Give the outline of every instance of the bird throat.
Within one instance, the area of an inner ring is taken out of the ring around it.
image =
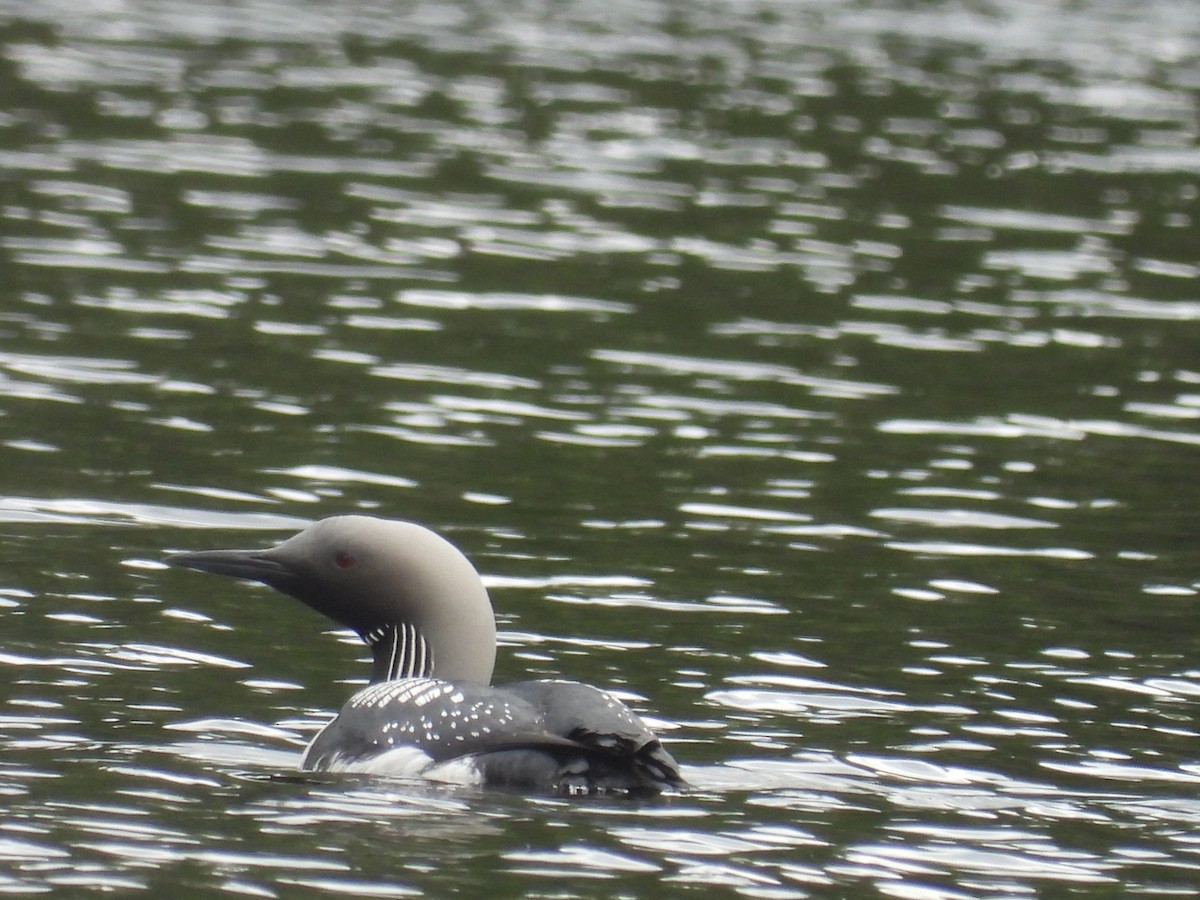
[[[370,684],[399,679],[417,677],[428,677],[432,675],[434,662],[432,648],[422,633],[413,625],[406,623],[384,625],[361,635],[372,651],[373,663]]]

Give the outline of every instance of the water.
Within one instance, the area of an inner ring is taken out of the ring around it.
[[[1200,21],[1189,3],[574,3],[245,3],[205,7],[164,2],[0,4],[0,447],[1,664],[0,888],[8,893],[171,892],[178,896],[846,897],[1173,896],[1200,884],[1196,707],[1200,684],[1193,472],[1200,443],[1200,304],[1195,212],[1200,190]],[[297,771],[301,748],[366,674],[363,648],[303,607],[262,589],[163,568],[166,550],[270,544],[318,516],[351,510],[415,519],[446,533],[476,561],[492,590],[502,632],[498,679],[563,675],[611,687],[647,714],[685,765],[693,790],[653,803],[576,802]]]

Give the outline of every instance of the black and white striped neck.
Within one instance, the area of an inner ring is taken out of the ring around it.
[[[415,626],[405,623],[381,626],[361,636],[371,649],[374,658],[370,684],[406,678],[432,676],[434,662],[432,648],[424,636]]]

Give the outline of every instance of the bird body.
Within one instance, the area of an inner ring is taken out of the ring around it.
[[[489,684],[495,660],[495,619],[486,590],[471,562],[449,542],[420,525],[363,516],[339,516],[321,520],[268,550],[212,550],[173,554],[166,560],[174,565],[263,582],[301,601],[339,623],[355,630],[373,651],[371,683],[348,699],[340,712],[312,741],[301,760],[304,769],[413,775],[516,789],[570,794],[593,793],[653,794],[685,784],[677,764],[642,720],[617,698],[592,686],[573,681],[535,680],[494,687]]]

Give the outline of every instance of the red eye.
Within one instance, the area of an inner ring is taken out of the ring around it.
[[[353,555],[344,551],[339,551],[334,558],[335,564],[342,569],[348,569],[355,565],[357,561]]]

